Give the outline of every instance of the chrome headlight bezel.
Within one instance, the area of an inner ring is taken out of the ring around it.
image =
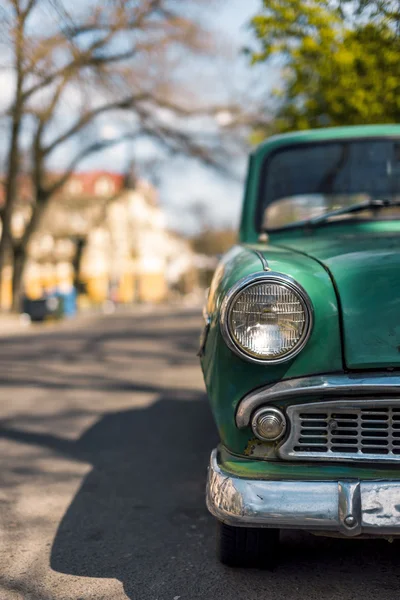
[[[306,291],[292,277],[279,273],[270,271],[252,274],[240,280],[229,290],[224,299],[221,307],[220,318],[220,327],[223,338],[228,347],[237,355],[250,362],[260,364],[278,364],[290,360],[300,353],[306,344],[311,334],[314,322],[313,315],[313,305]],[[238,294],[246,288],[255,284],[264,283],[275,283],[287,288],[298,295],[304,309],[305,319],[305,326],[302,334],[296,345],[288,352],[284,355],[276,358],[261,358],[253,356],[237,344],[230,331],[230,314],[234,301]]]

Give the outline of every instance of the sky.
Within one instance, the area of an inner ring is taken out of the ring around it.
[[[192,163],[186,172],[182,169],[182,162],[164,177],[161,193],[161,199],[165,202],[170,226],[185,231],[196,230],[196,223],[185,214],[185,208],[192,203],[200,201],[204,202],[210,214],[210,218],[216,226],[238,227],[239,221],[247,156],[243,156],[237,167],[237,180],[230,180],[221,176],[211,170]],[[246,25],[251,17],[255,15],[260,5],[260,0],[232,0],[225,2],[220,14],[220,21],[226,34],[236,41],[239,55],[241,47],[249,41],[250,35]],[[245,57],[239,57],[237,67],[232,71],[246,82],[247,78],[245,73],[248,69]],[[240,88],[240,81],[235,84]]]
[[[196,232],[198,224],[189,207],[200,202],[205,205],[208,217],[213,226],[237,227],[239,220],[247,156],[243,155],[237,162],[236,177],[231,179],[221,176],[211,169],[201,166],[196,162],[179,158],[167,161],[158,174],[160,201],[166,212],[169,227],[184,233]],[[251,38],[247,26],[249,19],[259,10],[261,0],[230,0],[221,2],[221,7],[218,12],[218,21],[217,25],[236,48],[238,57],[232,67],[232,86],[239,90],[248,83],[248,66],[244,57],[240,56],[240,50]],[[84,168],[116,168],[129,162],[132,153],[128,146],[121,146],[85,162]],[[152,152],[152,147],[143,145],[141,149],[144,155]],[[224,75],[229,81],[229,75]],[[208,66],[212,70],[213,64]]]

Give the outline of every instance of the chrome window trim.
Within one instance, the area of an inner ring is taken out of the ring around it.
[[[269,271],[267,272],[259,272],[245,277],[238,281],[227,293],[222,303],[220,315],[220,329],[224,340],[228,347],[238,356],[250,362],[264,365],[269,364],[279,364],[290,360],[300,353],[306,344],[311,334],[313,326],[313,306],[309,297],[305,290],[292,277],[276,272]],[[280,284],[297,293],[304,304],[306,324],[302,335],[297,345],[289,352],[281,357],[273,359],[263,359],[254,357],[243,350],[237,345],[232,336],[229,327],[229,319],[233,301],[238,293],[244,289],[252,285],[261,282],[270,282]]]
[[[252,413],[260,406],[285,400],[297,399],[302,396],[313,397],[327,394],[327,399],[338,394],[346,396],[376,394],[380,396],[398,394],[400,398],[400,373],[368,373],[361,376],[331,374],[289,379],[265,386],[248,394],[240,401],[236,415],[236,424],[239,429],[245,428],[249,425]]]

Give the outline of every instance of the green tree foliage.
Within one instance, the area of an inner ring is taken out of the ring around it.
[[[400,2],[367,1],[334,3],[329,0],[264,0],[262,13],[253,18],[252,27],[260,46],[252,55],[254,63],[267,62],[281,68],[283,85],[274,92],[277,103],[276,118],[272,128],[277,131],[285,131],[327,126],[400,122],[400,37],[399,26]],[[256,132],[255,137],[264,137],[266,131]]]

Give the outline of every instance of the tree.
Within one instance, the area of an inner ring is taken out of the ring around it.
[[[221,255],[228,251],[237,241],[237,231],[230,228],[220,228],[216,229],[211,228],[203,230],[190,239],[191,248],[198,254],[204,254],[208,256],[216,256]]]
[[[200,103],[182,82],[181,59],[193,55],[206,55],[214,49],[211,35],[201,23],[201,8],[208,0],[196,0],[189,9],[185,0],[87,0],[72,5],[61,0],[7,0],[1,9],[4,39],[8,40],[5,55],[8,64],[4,65],[15,77],[15,89],[10,107],[4,117],[9,128],[5,181],[5,202],[1,212],[2,235],[0,242],[0,277],[7,253],[11,253],[13,265],[13,308],[18,309],[22,276],[30,240],[51,197],[65,184],[72,173],[87,156],[127,140],[151,139],[168,151],[185,153],[213,165],[220,164],[223,148],[220,135],[214,126],[193,128],[192,119],[209,117],[219,112],[221,107],[211,107]],[[13,239],[11,226],[18,190],[18,177],[21,171],[21,155],[28,154],[34,192],[31,215],[21,238]],[[64,171],[55,178],[49,175],[49,163],[62,149],[70,155],[70,160]],[[118,123],[105,138],[101,132],[110,122]]]
[[[395,2],[386,4],[386,13],[379,12],[382,2],[334,3],[327,0],[314,0],[304,3],[299,0],[273,0],[264,2],[264,11],[252,20],[253,30],[261,47],[252,54],[254,63],[267,62],[282,68],[282,87],[274,92],[276,104],[276,117],[273,123],[273,131],[285,131],[330,126],[398,122],[400,117],[400,39],[395,20]],[[258,137],[265,137],[265,130],[258,130]],[[366,10],[370,18],[366,19]]]

